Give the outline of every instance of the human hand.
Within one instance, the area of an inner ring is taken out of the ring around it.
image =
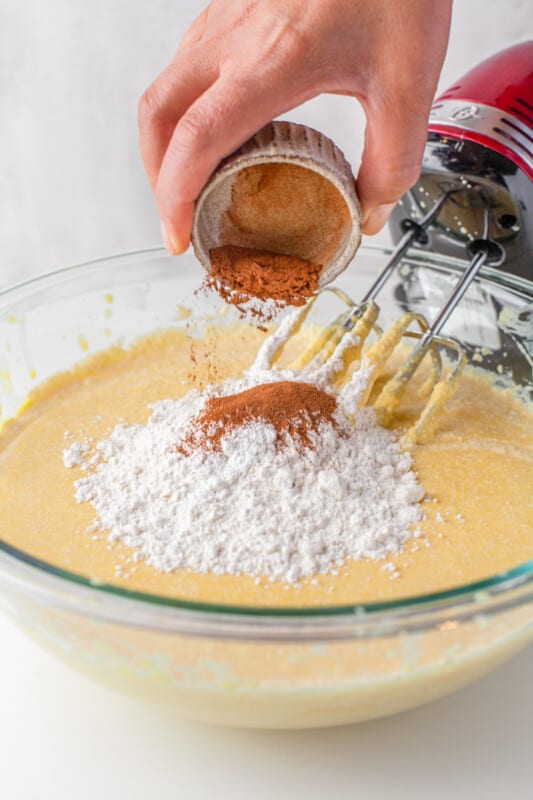
[[[171,253],[184,252],[189,242],[195,201],[216,165],[268,122],[321,92],[354,96],[362,104],[367,120],[363,156],[357,179],[358,194],[362,204],[365,233],[375,234],[385,223],[398,198],[417,180],[427,133],[427,120],[447,46],[452,0],[251,0],[213,0],[188,31],[170,65],[145,92],[139,106],[140,145],[145,167],[157,201],[165,244]]]

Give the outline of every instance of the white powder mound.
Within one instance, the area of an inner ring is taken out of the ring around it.
[[[118,424],[109,437],[92,448],[86,443],[75,443],[64,451],[64,466],[85,469],[84,475],[75,482],[77,502],[91,502],[96,512],[97,528],[108,532],[110,541],[121,541],[134,550],[133,560],[144,559],[156,569],[167,572],[182,569],[203,573],[250,575],[292,583],[320,573],[330,573],[347,559],[383,559],[399,551],[423,516],[419,504],[425,494],[411,469],[411,455],[402,451],[393,434],[377,425],[371,408],[353,411],[369,376],[360,370],[338,397],[337,428],[324,421],[316,432],[308,433],[315,449],[300,449],[289,436],[282,447],[276,446],[276,430],[260,420],[229,431],[221,441],[221,450],[196,450],[187,455],[176,450],[187,434],[190,420],[200,412],[209,396],[233,394],[262,383],[278,380],[305,380],[322,386],[327,375],[316,365],[313,373],[268,370],[262,353],[242,380],[232,380],[201,393],[195,389],[179,400],[170,399],[154,404],[147,425]]]

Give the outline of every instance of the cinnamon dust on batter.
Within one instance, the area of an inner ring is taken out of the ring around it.
[[[314,448],[310,433],[317,430],[323,422],[337,427],[335,416],[337,402],[334,396],[312,384],[296,381],[280,381],[256,386],[234,395],[220,396],[209,399],[200,415],[192,421],[190,433],[177,449],[186,454],[198,448],[209,450],[219,450],[222,438],[235,428],[257,421],[265,422],[275,427],[277,444],[281,447],[287,436],[291,437],[300,448]]]

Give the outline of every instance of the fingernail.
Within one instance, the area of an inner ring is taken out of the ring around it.
[[[161,234],[163,243],[168,252],[172,255],[177,255],[183,252],[186,248],[180,240],[174,234],[170,232],[169,227],[161,220]]]
[[[388,220],[394,208],[396,207],[396,203],[390,203],[381,205],[372,210],[364,222],[364,233],[368,235],[372,235],[377,233],[381,230]]]

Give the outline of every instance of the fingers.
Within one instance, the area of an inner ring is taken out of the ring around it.
[[[426,102],[413,98],[407,104],[398,97],[397,102],[383,102],[378,106],[365,108],[367,119],[363,156],[357,180],[358,193],[363,209],[364,233],[371,235],[377,233],[386,222],[392,210],[404,192],[418,180],[426,140],[429,109]]]
[[[257,81],[242,80],[237,76],[228,74],[220,77],[188,110],[177,124],[165,154],[156,188],[156,195],[160,216],[165,229],[164,237],[169,250],[176,254],[184,251],[189,243],[195,201],[207,180],[221,160],[232,152],[274,117],[300,102],[299,98],[287,98],[283,86],[273,85],[269,87],[259,86]]]
[[[217,78],[218,72],[215,62],[207,60],[192,49],[177,56],[175,60],[144,93],[139,104],[138,117],[141,154],[151,186],[155,192],[163,159],[176,125],[185,112]]]

